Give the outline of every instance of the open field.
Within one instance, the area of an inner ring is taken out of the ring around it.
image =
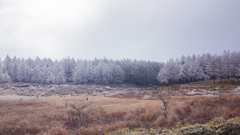
[[[158,88],[127,88],[99,86],[86,86],[82,85],[53,87],[45,86],[31,87],[17,87],[13,85],[10,87],[2,88],[3,93],[0,97],[0,134],[19,135],[23,135],[27,134],[31,135],[35,134],[58,135],[66,135],[71,134],[75,135],[82,134],[102,134],[122,128],[144,128],[148,129],[152,128],[161,130],[166,127],[170,128],[179,125],[186,125],[198,123],[201,124],[218,117],[223,117],[224,119],[233,118],[240,115],[240,96],[238,88],[230,90],[223,90],[219,91],[213,90],[196,89],[166,90],[162,90]],[[157,98],[158,92],[165,96],[170,97],[167,109],[167,117],[164,117],[164,107],[162,101]],[[19,94],[20,90],[23,93],[30,93],[31,95],[27,96]],[[64,95],[65,90],[71,91],[68,94]],[[86,90],[90,90],[90,92],[85,92]],[[37,95],[36,93],[41,93],[41,95]]]

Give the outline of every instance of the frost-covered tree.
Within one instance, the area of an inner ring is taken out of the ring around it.
[[[217,60],[218,62],[218,56],[217,55],[213,55],[210,61],[209,65],[207,65],[208,73],[208,74],[211,78],[211,80],[212,78],[215,84],[215,80],[218,79],[216,78],[220,76],[219,71],[220,73],[219,68]]]
[[[133,83],[140,85],[147,85],[158,84],[157,76],[160,70],[163,66],[163,63],[146,61],[140,60],[142,61],[134,60],[133,61],[129,59],[124,59],[120,61],[118,61],[118,65],[122,68],[124,72],[124,76],[125,78],[124,82]]]
[[[230,51],[229,50],[227,51],[225,50],[222,55],[222,59],[223,69],[223,78],[227,78],[229,81],[230,75],[230,62],[229,55]]]
[[[94,83],[95,83],[99,84],[103,82],[103,80],[104,76],[103,78],[104,73],[103,68],[104,68],[104,64],[105,63],[101,62],[94,68],[93,72],[94,78]]]
[[[32,76],[31,81],[37,83],[41,83],[41,77],[42,71],[38,68],[40,67],[35,67],[33,71],[33,75]]]
[[[41,67],[40,71],[41,69],[40,79],[41,77],[41,83],[47,83],[47,80],[51,71],[49,71],[47,67],[44,65],[45,66]]]
[[[55,80],[54,82],[58,84],[60,84],[66,82],[65,74],[64,69],[61,62],[58,62],[57,59],[54,63],[53,70],[53,76]]]
[[[50,72],[46,81],[47,83],[52,84],[50,83],[55,83],[55,79],[52,72]]]
[[[10,78],[7,73],[8,72],[4,73],[3,72],[2,61],[0,57],[0,81],[1,83],[4,82],[8,82],[12,80]]]
[[[164,66],[160,71],[157,78],[160,82],[165,83],[169,83],[171,84],[177,82],[179,78],[180,72],[180,65],[181,65],[179,61],[174,61],[172,57],[170,60],[168,60]]]
[[[8,56],[10,55],[7,55],[3,62],[3,72],[8,74],[10,77],[11,79],[12,77],[12,68],[13,70],[12,66],[13,68],[12,59]]]
[[[230,75],[232,79],[237,79],[238,77],[238,71],[239,65],[238,60],[239,62],[238,57],[238,53],[236,52],[230,52],[229,56],[230,66]]]
[[[25,68],[25,63],[24,59],[21,59],[19,62],[19,74],[18,81],[23,82],[25,82],[25,76],[26,72],[25,74],[26,70],[25,71],[26,66]]]
[[[76,83],[87,83],[88,81],[88,75],[86,75],[90,72],[87,71],[87,68],[83,61],[78,61],[73,73],[73,81]]]
[[[112,69],[112,73],[113,83],[122,83],[124,80],[124,72],[120,66],[119,65],[115,65]]]
[[[158,75],[157,79],[162,83],[168,83],[169,81],[170,76],[169,78],[169,72],[167,67],[164,66],[160,71],[158,74]]]
[[[86,70],[86,75],[88,83],[93,83],[94,81],[94,74],[93,73],[94,69],[93,65],[91,61],[87,61]]]
[[[63,58],[62,62],[65,75],[66,81],[67,82],[73,82],[73,75],[74,69],[76,65],[76,63],[74,59],[71,59],[68,57],[64,59]]]
[[[21,71],[20,70],[20,61],[18,60],[14,60],[13,67],[12,77],[13,81],[21,81],[20,76],[21,72],[20,74]]]
[[[28,66],[25,65],[25,67],[24,71],[25,69],[24,74],[24,81],[27,82],[31,82],[32,75],[33,73],[33,69]]]
[[[139,85],[154,85],[164,83],[170,84],[181,83],[210,79],[220,79],[220,83],[224,79],[230,79],[235,80],[240,78],[240,52],[236,52],[224,51],[222,55],[212,55],[208,53],[196,56],[197,55],[187,56],[188,57],[183,56],[179,59],[171,59],[165,63],[140,60],[133,60],[127,59],[119,60],[105,59],[107,58],[99,59],[95,58],[94,60],[80,60],[76,61],[68,57],[63,59],[60,61],[53,61],[48,58],[40,59],[38,56],[34,59],[30,58],[26,59],[14,57],[12,59],[7,55],[3,62],[1,62],[0,73],[0,82],[12,81],[17,82],[53,83],[61,84],[66,82],[83,83],[94,83],[98,84],[119,83],[133,83]]]
[[[192,81],[197,81],[202,79],[206,79],[207,77],[207,76],[204,72],[200,65],[200,60],[194,55],[193,55],[190,62],[190,67],[189,71],[191,75],[190,74],[191,80]]]
[[[184,58],[184,63],[182,60],[180,61],[181,65],[180,70],[180,74],[179,74],[181,82],[186,82],[190,81],[191,77],[191,75],[189,71],[190,68],[191,70],[191,57],[189,56],[186,58]]]

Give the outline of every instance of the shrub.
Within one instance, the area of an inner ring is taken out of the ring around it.
[[[217,118],[205,124],[196,124],[183,127],[182,127],[178,129],[165,129],[163,130],[163,134],[170,133],[168,134],[173,134],[190,135],[235,135],[240,134],[240,117],[238,117],[231,119],[227,120],[227,121],[222,118]]]

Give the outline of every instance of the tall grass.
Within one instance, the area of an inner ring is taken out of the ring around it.
[[[179,101],[177,100],[172,100],[169,105],[168,116],[166,119],[163,115],[163,106],[160,100],[151,104],[137,107],[136,109],[128,110],[120,110],[109,112],[105,111],[100,107],[88,107],[82,111],[81,116],[76,110],[62,107],[55,107],[50,104],[46,104],[45,102],[20,102],[0,101],[0,134],[9,135],[22,135],[27,134],[32,135],[36,134],[57,135],[77,134],[86,135],[98,135],[121,128],[144,128],[148,129],[152,128],[159,129],[166,127],[172,127],[178,125],[186,125],[198,123],[203,124],[218,117],[222,117],[226,119],[233,118],[240,115],[240,95],[224,95],[216,97],[197,97],[193,99],[188,99]]]

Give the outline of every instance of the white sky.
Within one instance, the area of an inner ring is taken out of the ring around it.
[[[0,0],[0,57],[4,57],[8,54],[12,57],[14,56],[28,58],[29,56],[33,58],[37,57],[44,58],[61,59],[68,56],[83,59],[103,58],[104,57],[111,59],[123,59],[123,58],[151,60],[156,61],[165,61],[171,57],[181,57],[181,55],[187,55],[207,53],[220,54],[225,50],[240,51],[240,0],[234,0],[229,1],[225,0],[166,0],[76,0]]]

